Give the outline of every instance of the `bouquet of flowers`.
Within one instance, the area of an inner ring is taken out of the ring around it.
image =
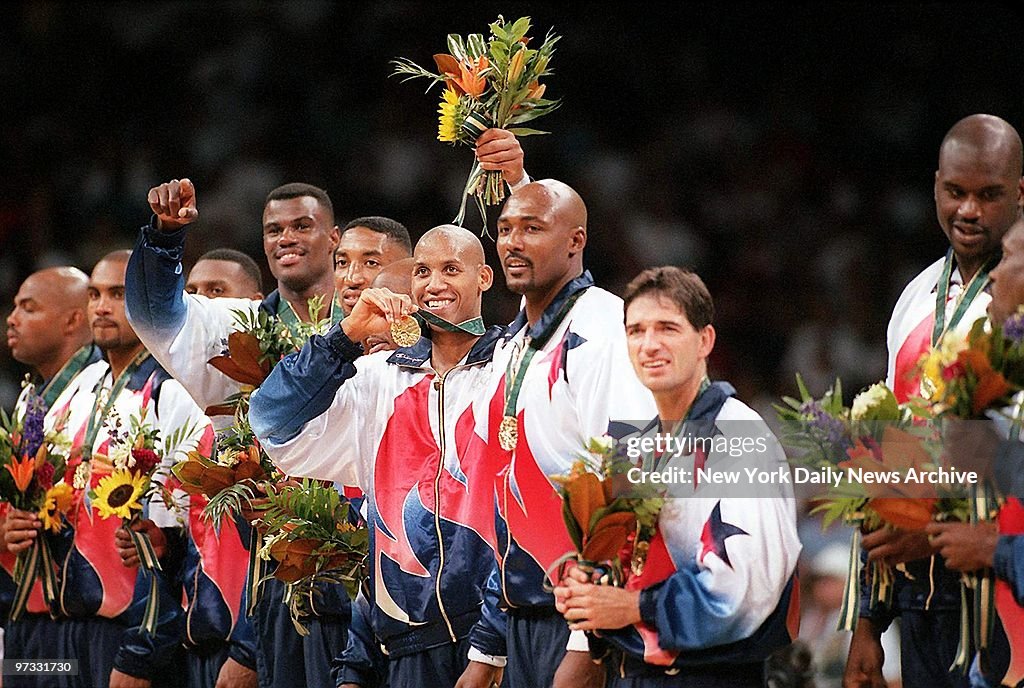
[[[492,127],[507,129],[517,136],[548,133],[520,126],[554,110],[560,102],[544,98],[545,88],[540,79],[551,74],[550,60],[559,36],[549,32],[538,49],[529,48],[530,17],[522,17],[513,22],[506,22],[501,16],[489,26],[490,34],[486,40],[482,34],[471,34],[465,37],[449,33],[447,40],[449,52],[433,55],[437,71],[427,70],[405,57],[394,61],[396,75],[409,79],[424,78],[429,80],[428,91],[437,82],[445,85],[439,108],[439,141],[473,146],[481,133]],[[474,160],[455,223],[462,226],[468,196],[474,196],[486,226],[486,206],[499,204],[506,195],[501,172],[486,171]]]
[[[323,297],[317,296],[308,301],[311,322],[287,322],[260,309],[255,312],[239,310],[233,311],[238,329],[228,336],[224,353],[211,359],[208,363],[243,385],[242,391],[228,399],[223,405],[207,408],[207,415],[234,415],[234,424],[218,433],[214,457],[208,458],[192,453],[172,469],[181,481],[186,492],[206,495],[209,500],[204,512],[216,523],[230,514],[247,512],[262,499],[266,482],[282,477],[260,445],[247,420],[249,397],[282,358],[298,350],[314,334],[325,332],[331,324],[331,318],[320,318],[326,307]]]
[[[185,460],[176,464],[171,470],[179,480],[184,491],[191,495],[204,495],[208,500],[204,513],[217,525],[222,519],[236,513],[246,513],[263,495],[262,485],[268,481],[274,482],[282,477],[255,437],[246,420],[217,432],[213,456],[208,458],[197,451],[188,452]]]
[[[640,575],[644,567],[650,543],[655,534],[659,514],[664,503],[664,496],[651,486],[630,484],[625,475],[634,465],[617,450],[615,439],[607,436],[590,439],[568,475],[554,478],[563,502],[563,519],[576,550],[557,561],[546,578],[553,583],[551,573],[571,560],[591,573],[597,572],[599,582],[622,587],[630,574]]]
[[[224,415],[234,415],[240,422],[248,412],[248,398],[253,390],[263,382],[277,363],[287,355],[299,350],[312,335],[324,333],[331,323],[330,318],[324,319],[320,317],[326,306],[322,296],[316,296],[307,301],[312,322],[294,322],[290,324],[280,317],[273,317],[261,308],[255,311],[233,310],[237,329],[228,336],[223,353],[210,359],[208,363],[242,385],[242,391],[226,400],[224,404],[207,408],[207,416]]]
[[[985,412],[990,409],[1000,409],[1010,405],[1014,395],[1024,389],[1024,313],[1019,312],[1006,320],[1002,328],[982,318],[975,322],[966,339],[954,332],[945,334],[938,346],[927,353],[919,362],[922,396],[930,403],[932,413],[937,416],[949,415],[965,419],[985,418]]]
[[[898,404],[894,394],[882,383],[876,383],[855,397],[850,407],[844,406],[840,379],[819,399],[813,398],[798,374],[797,381],[801,399],[783,397],[784,405],[774,405],[783,426],[782,442],[790,451],[791,464],[815,471],[830,470],[846,478],[830,485],[828,492],[818,497],[813,512],[824,512],[824,528],[839,519],[871,531],[886,523],[907,530],[921,530],[932,519],[938,500],[929,497],[930,489],[909,486],[903,481],[870,482],[851,479],[856,475],[907,475],[912,468],[918,472],[934,463],[934,430],[929,426],[914,422],[923,418],[923,409],[913,404]]]
[[[354,522],[349,503],[343,500],[332,484],[304,478],[301,483],[289,482],[268,489],[267,505],[260,515],[256,528],[265,534],[257,556],[264,561],[275,560],[278,564],[272,576],[287,584],[286,599],[293,623],[301,635],[309,633],[300,620],[309,612],[318,581],[343,585],[354,600],[363,577],[362,564],[368,552],[369,533],[367,528]]]
[[[48,433],[44,428],[44,420],[47,410],[40,396],[30,390],[23,418],[11,417],[0,409],[0,457],[4,470],[0,470],[0,500],[17,509],[36,513],[46,531],[59,532],[72,502],[72,489],[63,480],[71,444],[60,429]],[[31,548],[18,554],[15,566],[14,577],[17,587],[10,617],[16,620],[23,613],[36,578],[42,580],[44,597],[48,603],[55,599],[57,582],[53,558],[48,541],[41,537],[36,537]],[[61,429],[67,417],[57,420],[56,427]]]
[[[143,407],[139,414],[130,416],[128,428],[123,430],[120,417],[113,411],[107,421],[109,440],[107,457],[113,466],[110,474],[102,477],[87,494],[90,506],[96,509],[100,518],[119,517],[131,536],[143,568],[149,573],[150,590],[141,628],[151,634],[155,632],[159,611],[159,598],[157,572],[163,569],[147,533],[133,530],[131,526],[138,519],[150,497],[158,493],[169,507],[175,502],[161,475],[162,453],[175,454],[182,445],[194,438],[200,428],[198,424],[191,423],[176,430],[163,441],[158,427],[147,423],[148,407]]]

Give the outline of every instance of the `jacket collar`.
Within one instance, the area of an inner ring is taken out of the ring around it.
[[[568,282],[559,292],[545,310],[536,324],[526,334],[543,333],[552,320],[556,317],[565,301],[579,291],[594,286],[594,280],[589,270],[585,270],[581,275]],[[509,339],[514,336],[527,325],[527,318],[525,306],[523,307],[508,328],[505,339]]]

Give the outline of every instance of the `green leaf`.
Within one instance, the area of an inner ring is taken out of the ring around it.
[[[550,132],[534,129],[522,127],[514,127],[507,130],[518,137],[533,135],[545,135],[550,133]]]

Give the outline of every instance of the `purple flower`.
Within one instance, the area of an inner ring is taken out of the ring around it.
[[[823,410],[819,401],[810,401],[803,404],[799,410],[805,419],[807,432],[825,443],[835,447],[841,452],[852,446],[844,422],[840,419],[834,417]]]
[[[1024,341],[1024,313],[1017,313],[1006,319],[1003,328],[1004,337],[1018,344]]]
[[[46,408],[41,397],[34,394],[29,398],[23,422],[22,437],[24,450],[23,454],[31,457],[35,456],[43,442],[44,436],[44,429],[43,425],[46,412]]]

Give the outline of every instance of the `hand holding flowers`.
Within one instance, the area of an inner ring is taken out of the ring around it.
[[[502,178],[503,167],[494,160],[484,160],[492,151],[485,149],[497,134],[488,134],[495,129],[505,130],[513,136],[547,133],[520,126],[554,110],[559,105],[558,101],[543,98],[546,88],[540,79],[551,74],[549,63],[559,36],[549,33],[537,49],[529,48],[530,18],[522,17],[513,22],[505,22],[501,16],[489,26],[490,34],[486,41],[482,34],[471,34],[465,37],[450,33],[447,40],[449,52],[433,55],[437,71],[428,70],[405,58],[394,60],[394,74],[408,79],[425,78],[429,80],[428,91],[434,84],[443,83],[445,87],[439,107],[438,140],[452,144],[477,145],[478,158],[472,166],[455,223],[461,225],[465,216],[467,197],[474,197],[486,226],[486,206],[499,204],[505,197],[504,181],[515,184],[519,179]]]

